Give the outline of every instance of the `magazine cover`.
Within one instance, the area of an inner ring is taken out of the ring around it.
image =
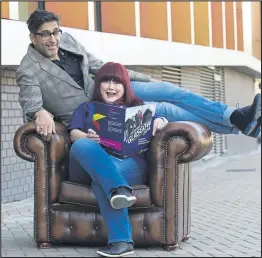
[[[152,136],[153,122],[155,114],[155,104],[149,104],[133,107],[114,106],[96,102],[93,102],[93,128],[100,137],[100,143],[111,153],[121,158],[126,158],[138,153],[141,153],[147,150]]]

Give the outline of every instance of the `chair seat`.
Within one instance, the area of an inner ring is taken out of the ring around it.
[[[99,207],[94,193],[89,185],[83,185],[73,182],[68,181],[64,181],[61,185],[59,196],[59,201],[60,203],[64,203],[82,205],[95,207]],[[131,208],[131,209],[140,208],[149,208],[151,205],[150,189],[148,186],[144,185],[135,185],[137,186],[132,186],[133,190],[133,194],[135,195],[137,199],[135,203]]]

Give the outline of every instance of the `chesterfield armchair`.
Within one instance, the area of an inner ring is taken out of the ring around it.
[[[100,214],[95,196],[92,191],[89,183],[78,183],[69,181],[69,152],[71,144],[66,127],[56,121],[56,133],[48,143],[37,134],[34,122],[29,122],[19,127],[15,134],[13,143],[16,154],[23,159],[34,163],[34,238],[39,248],[46,248],[56,244],[97,245],[107,245],[107,230],[103,219]],[[185,241],[189,237],[191,222],[191,172],[190,163],[208,154],[212,146],[212,139],[210,131],[205,127],[199,124],[191,122],[171,122],[151,140],[149,151],[149,174],[147,184],[134,186],[134,192],[138,200],[129,210],[130,218],[133,229],[133,239],[136,246],[143,245],[157,245],[162,246],[164,250],[172,250],[178,246],[180,241]]]

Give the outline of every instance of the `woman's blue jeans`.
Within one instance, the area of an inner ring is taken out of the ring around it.
[[[100,210],[100,212],[104,219],[108,230],[108,243],[124,241],[127,242],[132,242],[132,229],[128,213],[128,209],[126,208],[118,210],[112,208],[110,204],[111,190],[121,186],[129,187],[133,185],[143,184],[146,177],[146,169],[141,169],[134,160],[135,159],[130,158],[122,160],[110,155],[97,143],[89,139],[79,139],[73,143],[70,152],[70,173],[73,173],[74,168],[73,165],[76,161],[83,169],[83,170],[91,176],[92,180],[91,187],[97,199]]]
[[[212,132],[223,134],[238,134],[240,131],[233,126],[230,121],[230,117],[235,108],[229,107],[225,104],[220,102],[215,102],[201,96],[192,92],[179,87],[178,86],[168,82],[147,82],[131,81],[131,84],[136,96],[146,102],[158,102],[156,108],[156,115],[158,116],[167,118],[169,122],[180,121],[188,121],[197,122],[207,126]]]

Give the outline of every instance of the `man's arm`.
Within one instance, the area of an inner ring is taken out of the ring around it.
[[[43,103],[41,90],[39,85],[33,77],[18,70],[16,76],[16,80],[17,84],[20,88],[19,97],[19,102],[22,108],[24,121],[25,123],[35,118],[36,127],[36,131],[43,136],[45,140],[50,140],[52,133],[55,133],[55,124],[53,119],[53,115],[51,114],[42,107]]]
[[[104,62],[96,57],[85,49],[75,38],[70,35],[75,42],[75,43],[79,45],[79,46],[88,58],[90,67],[90,72],[95,75],[98,71],[104,64]],[[151,80],[151,76],[141,73],[131,70],[127,69],[129,73],[130,79],[132,81],[137,81],[150,82]]]
[[[16,76],[16,82],[20,89],[19,96],[19,102],[22,108],[23,112],[23,116],[24,122],[27,122],[33,119],[36,112],[41,111],[43,108],[42,94],[40,88],[40,87],[35,79],[31,76],[26,74],[19,71],[17,71]]]
[[[151,77],[151,76],[141,73],[128,69],[127,69],[129,73],[130,79],[132,81],[150,82],[152,78]]]

